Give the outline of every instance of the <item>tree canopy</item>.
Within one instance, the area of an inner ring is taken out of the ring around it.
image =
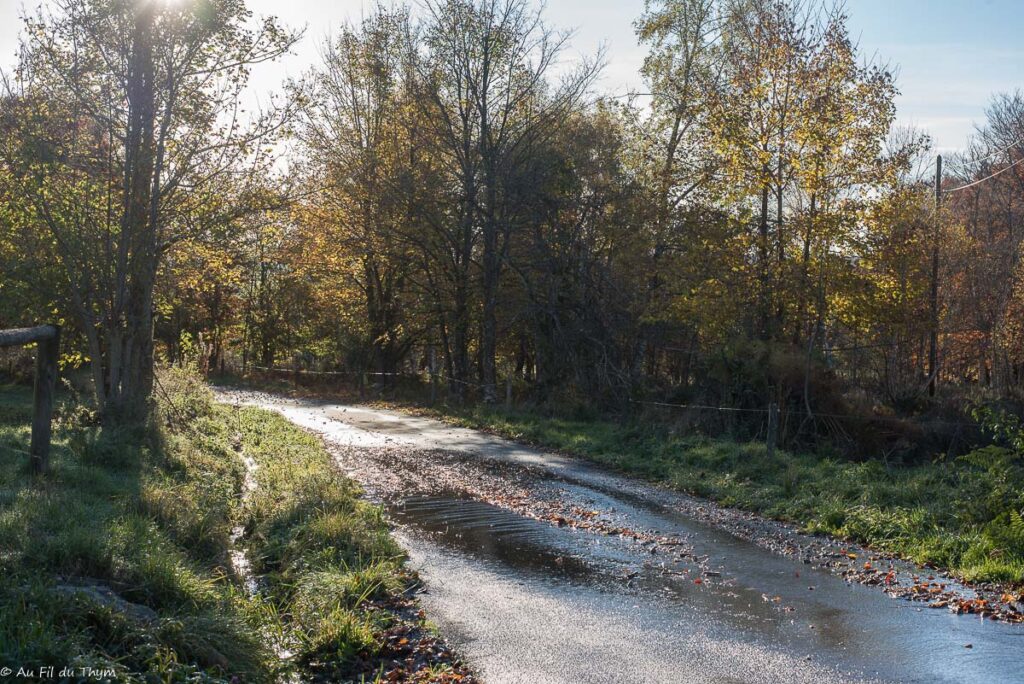
[[[634,26],[648,54],[641,71],[646,91],[613,98],[596,87],[604,54],[570,60],[564,51],[572,34],[551,27],[528,0],[432,0],[421,7],[380,6],[324,41],[319,63],[286,87],[268,111],[245,113],[240,102],[251,66],[283,55],[299,36],[270,19],[253,18],[240,0],[197,0],[163,5],[124,0],[60,0],[51,12],[26,19],[22,55],[0,101],[1,323],[10,325],[58,316],[70,324],[73,351],[91,362],[98,400],[113,416],[152,393],[153,355],[172,361],[197,347],[206,369],[302,368],[358,378],[440,377],[452,400],[498,401],[505,383],[523,398],[621,407],[644,399],[762,411],[770,402],[785,407],[791,439],[838,431],[821,415],[907,413],[981,390],[1008,398],[1024,383],[1020,320],[1024,105],[1019,92],[995,96],[985,124],[940,181],[949,199],[936,211],[927,136],[894,127],[896,79],[888,64],[863,59],[840,5],[819,0],[649,0]],[[928,363],[931,338],[937,342],[938,368]]]

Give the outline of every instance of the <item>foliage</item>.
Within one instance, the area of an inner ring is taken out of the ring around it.
[[[289,114],[276,108],[248,123],[238,117],[239,96],[246,86],[250,66],[282,55],[297,38],[269,19],[252,28],[250,12],[237,0],[200,0],[178,3],[140,3],[129,0],[59,0],[51,10],[26,16],[19,62],[12,78],[6,78],[0,113],[4,123],[0,144],[0,191],[10,202],[5,230],[14,241],[41,242],[41,258],[53,278],[52,295],[85,340],[93,372],[96,403],[108,418],[145,419],[153,383],[153,305],[157,274],[168,251],[179,242],[212,236],[224,225],[266,204],[257,180],[270,172],[273,159],[267,147]]]
[[[285,86],[285,99],[248,125],[233,117],[251,62],[273,59],[298,38],[271,20],[256,21],[239,1],[188,0],[133,19],[126,0],[68,0],[26,24],[24,57],[3,103],[0,245],[0,318],[11,323],[55,316],[66,323],[70,358],[89,359],[95,388],[116,394],[125,374],[115,366],[150,356],[147,333],[137,345],[130,329],[153,312],[158,356],[181,363],[183,332],[195,343],[200,372],[249,371],[282,365],[386,385],[433,369],[454,401],[497,401],[502,380],[536,404],[564,401],[623,407],[629,399],[671,399],[761,410],[776,402],[809,418],[780,434],[784,444],[809,444],[835,437],[814,414],[901,415],[958,410],[976,385],[1008,399],[1023,376],[1018,355],[1020,168],[1021,97],[1000,96],[958,168],[972,178],[1001,174],[951,197],[945,212],[935,215],[926,135],[893,127],[897,89],[893,69],[861,56],[840,3],[809,1],[649,0],[635,23],[638,40],[649,50],[641,71],[648,96],[605,97],[593,92],[603,53],[553,69],[569,39],[526,0],[438,0],[413,13],[407,6],[379,7],[335,32],[308,73]],[[135,222],[125,203],[128,148],[128,100],[153,104],[151,153],[165,153],[153,217]],[[153,92],[120,93],[121,72],[96,57],[115,53],[148,66],[152,52]],[[295,162],[283,176],[269,147],[287,138]],[[75,55],[67,46],[85,32],[73,80],[60,79]],[[940,367],[928,361],[933,336]],[[170,53],[183,55],[177,66],[161,60]],[[773,358],[758,372],[748,361]]]
[[[853,380],[892,390],[877,397],[903,408],[904,386],[920,387],[921,366],[908,342],[924,333],[919,310],[927,270],[909,268],[919,249],[890,264],[888,233],[920,246],[920,194],[901,175],[923,143],[919,136],[888,144],[895,91],[891,74],[879,65],[861,65],[839,9],[816,13],[798,3],[724,5],[708,0],[651,2],[637,24],[638,35],[652,50],[642,72],[653,90],[649,107],[637,101],[584,103],[602,56],[580,62],[562,82],[545,69],[564,47],[565,35],[548,27],[522,0],[431,3],[418,24],[406,8],[378,9],[324,45],[322,64],[289,88],[302,110],[294,130],[307,163],[297,182],[316,191],[227,252],[234,269],[220,277],[200,261],[196,270],[220,311],[177,292],[167,337],[182,326],[203,330],[221,365],[228,347],[240,345],[243,372],[254,357],[262,368],[281,361],[356,379],[371,370],[386,384],[395,374],[431,367],[446,379],[451,398],[496,401],[496,375],[512,376],[538,402],[584,396],[602,404],[661,389],[709,402],[718,401],[715,350],[756,341],[770,346],[769,356],[792,359],[824,384],[770,372],[737,392],[762,407],[782,383],[786,401],[809,410],[836,410],[850,368],[825,369],[828,342],[901,336],[893,364],[869,365],[871,378]],[[912,294],[884,309],[894,277]]]

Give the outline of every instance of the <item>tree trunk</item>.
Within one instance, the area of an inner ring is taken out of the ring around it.
[[[106,414],[109,421],[132,421],[144,419],[148,414],[154,381],[153,334],[153,292],[159,255],[156,237],[155,213],[151,205],[156,157],[154,139],[156,104],[152,42],[154,7],[145,4],[138,13],[133,32],[127,90],[129,117],[126,140],[126,155],[123,204],[120,231],[122,253],[127,257],[120,263],[124,271],[121,277],[124,308],[110,324],[119,328],[108,348],[108,375],[110,383]]]
[[[454,317],[452,334],[451,369],[449,388],[449,393],[455,401],[462,402],[466,397],[466,384],[469,374],[469,321],[466,285],[462,283],[458,283],[455,290],[454,305]]]
[[[498,250],[498,229],[495,205],[497,194],[493,170],[487,174],[486,202],[487,208],[483,229],[483,308],[481,326],[481,370],[484,402],[492,404],[497,402],[496,367],[497,325],[496,320],[497,294],[500,265]]]
[[[768,249],[769,229],[768,220],[769,204],[769,188],[766,184],[762,189],[761,198],[761,209],[759,229],[759,322],[759,335],[762,340],[767,340],[771,338],[770,324],[771,320],[771,293]]]
[[[803,239],[803,246],[800,270],[800,282],[798,298],[797,314],[793,338],[794,345],[800,345],[804,330],[810,328],[807,320],[810,255],[816,217],[816,195],[812,193],[810,199],[810,210]],[[813,336],[814,332],[808,329],[808,334]]]

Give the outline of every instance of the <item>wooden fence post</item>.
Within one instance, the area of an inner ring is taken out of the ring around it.
[[[45,325],[31,328],[0,330],[0,347],[24,345],[37,342],[36,371],[34,381],[33,408],[30,449],[30,463],[32,471],[36,473],[44,473],[48,468],[52,431],[51,427],[60,343],[60,327],[53,325]]]
[[[49,466],[49,455],[52,432],[52,418],[59,352],[60,328],[55,325],[53,336],[38,341],[37,346],[36,373],[34,383],[33,412],[31,435],[30,457],[32,471],[38,474],[46,472]]]
[[[777,439],[778,421],[778,404],[773,402],[769,404],[768,413],[768,421],[766,441],[768,459],[773,457]]]

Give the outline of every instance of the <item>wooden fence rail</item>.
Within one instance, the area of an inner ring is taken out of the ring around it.
[[[34,384],[33,411],[31,433],[30,458],[32,470],[37,473],[43,473],[48,469],[51,438],[51,429],[60,337],[60,327],[55,325],[44,325],[31,328],[0,330],[0,347],[19,346],[34,342],[38,343]]]

